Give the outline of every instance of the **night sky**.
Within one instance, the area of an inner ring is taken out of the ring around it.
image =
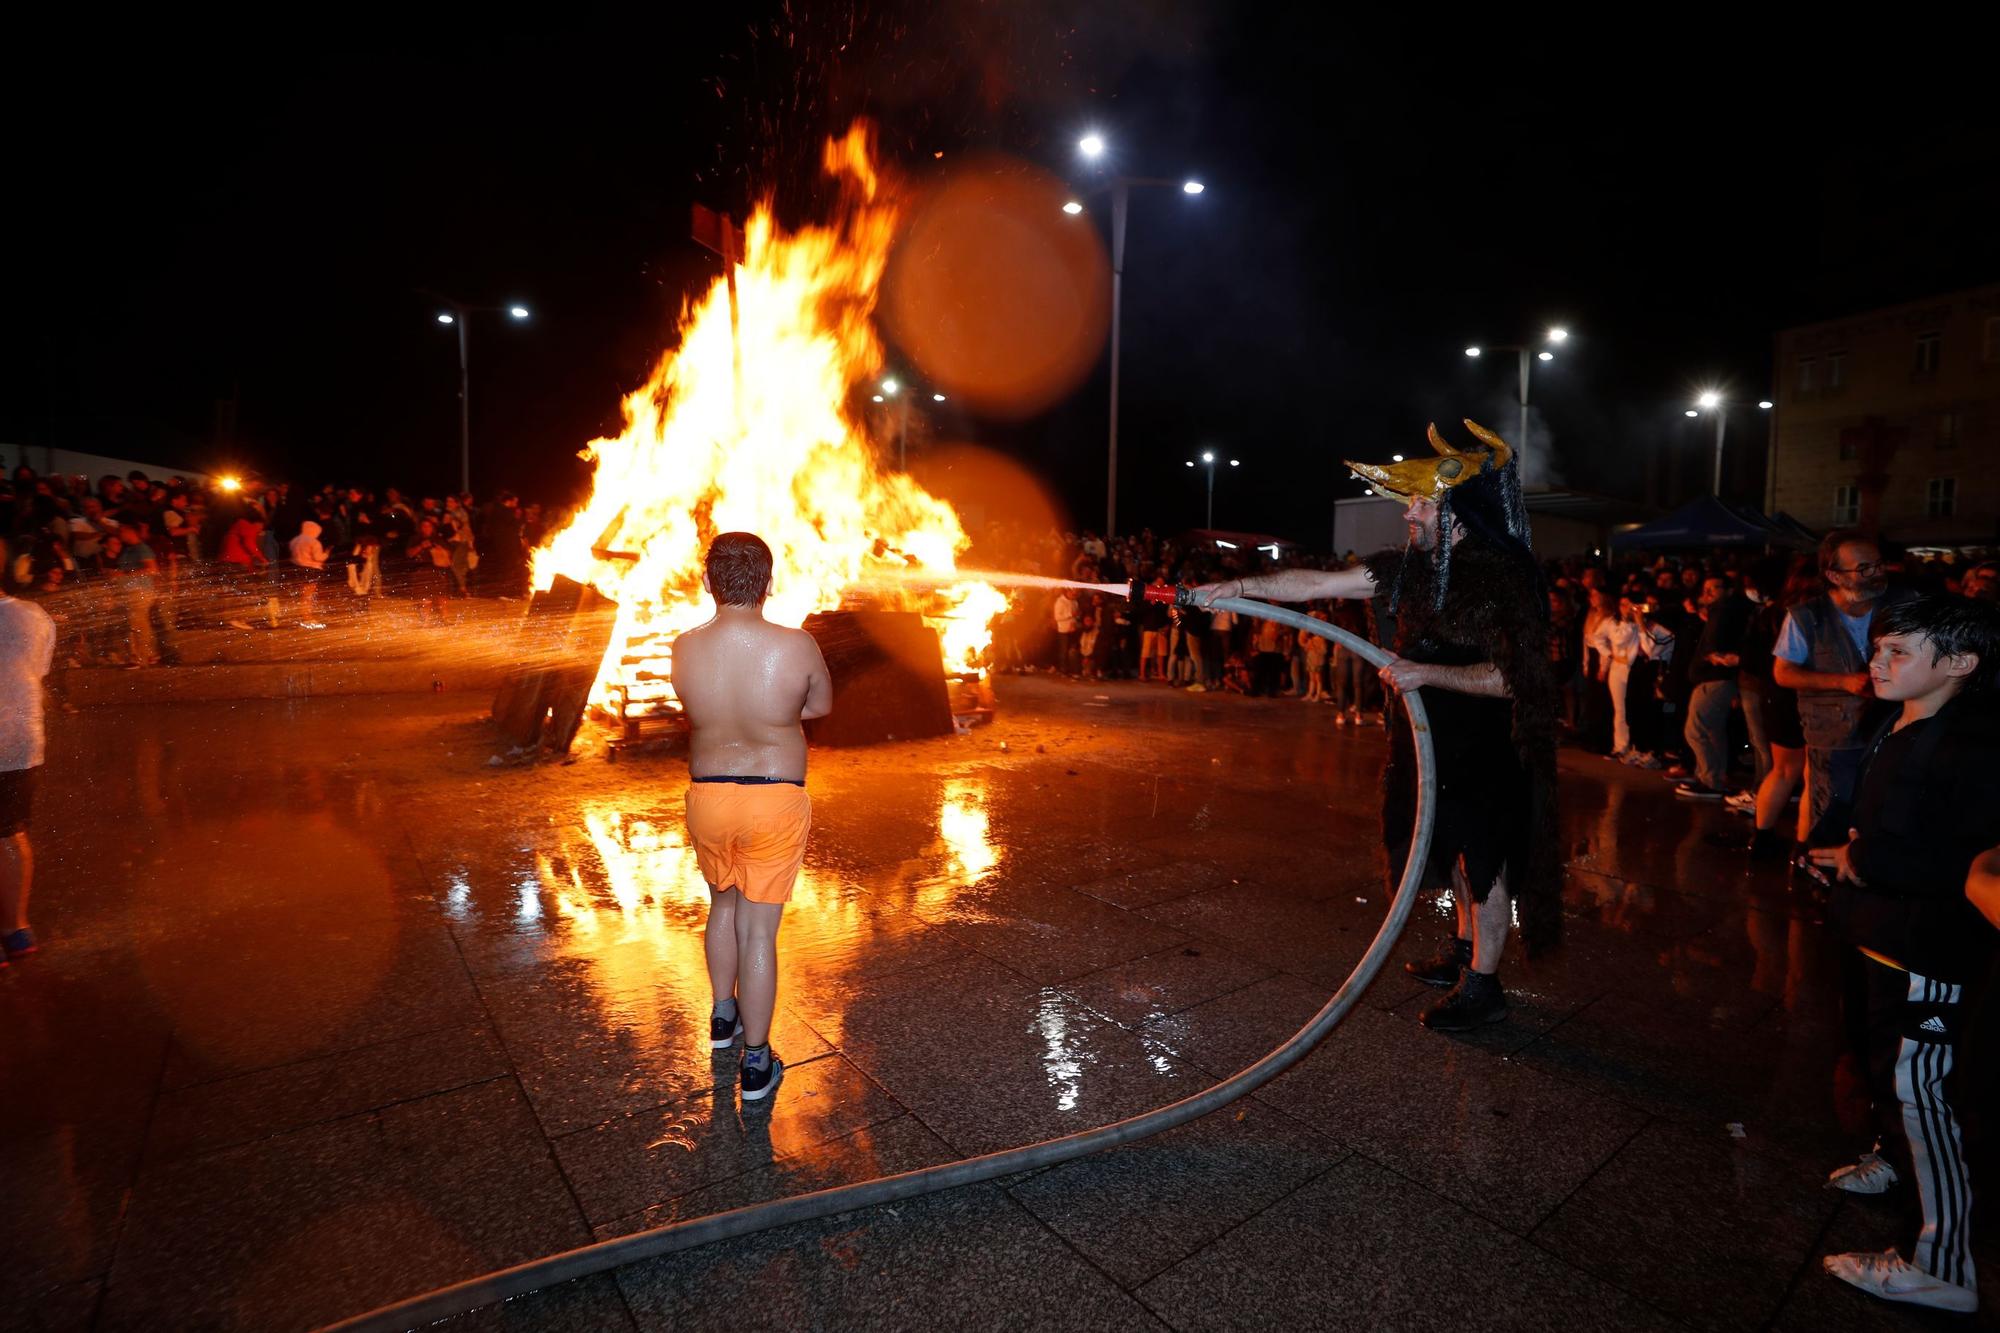
[[[742,9],[560,37],[538,32],[445,45],[240,49],[186,35],[118,54],[91,45],[24,61],[9,89],[10,268],[0,439],[214,467],[230,461],[303,478],[439,487],[457,474],[456,346],[420,288],[535,309],[526,328],[488,319],[473,326],[474,482],[560,503],[582,483],[574,450],[617,425],[617,404],[670,341],[681,300],[719,270],[686,235],[691,202],[742,210],[766,188],[794,222],[818,215],[818,143],[862,114],[877,120],[887,161],[920,181],[972,150],[1002,150],[1085,181],[1074,140],[1098,128],[1131,175],[1199,176],[1207,193],[1135,195],[1126,270],[1122,525],[1177,529],[1201,521],[1200,479],[1181,463],[1209,444],[1245,461],[1218,489],[1217,522],[1324,543],[1333,496],[1354,492],[1339,461],[1420,447],[1424,421],[1471,415],[1512,432],[1512,358],[1465,359],[1466,343],[1514,341],[1559,321],[1575,331],[1558,363],[1538,370],[1535,457],[1569,486],[1640,496],[1648,451],[1678,451],[1698,487],[1702,444],[1680,412],[1697,385],[1728,382],[1747,400],[1768,393],[1772,334],[1787,324],[1994,279],[2000,271],[2000,100],[1934,50],[1903,56],[1886,40],[1806,50],[1782,35],[1668,38],[1578,29],[1556,40],[1462,29],[1441,12],[1401,32],[1370,34],[1348,11],[1280,16],[1272,5],[952,3]],[[939,431],[1016,456],[1086,523],[1102,513],[1106,377],[1103,366],[1069,400],[1025,423],[946,415]],[[216,403],[238,402],[236,460],[216,453]],[[1746,497],[1760,492],[1759,449],[1731,479]]]

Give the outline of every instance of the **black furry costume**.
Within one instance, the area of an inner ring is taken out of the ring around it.
[[[1547,659],[1548,610],[1545,587],[1526,546],[1490,540],[1476,528],[1450,550],[1445,581],[1431,552],[1386,550],[1365,561],[1379,589],[1393,589],[1398,620],[1394,651],[1411,661],[1457,666],[1493,661],[1513,697],[1479,697],[1432,686],[1423,691],[1437,766],[1438,797],[1427,884],[1446,884],[1451,863],[1463,855],[1473,898],[1483,902],[1501,870],[1518,907],[1524,943],[1531,958],[1557,943],[1562,927],[1556,819],[1556,722],[1559,696]],[[1413,741],[1406,716],[1398,712],[1385,777],[1383,828],[1392,891],[1401,878],[1414,825],[1416,785]],[[1440,532],[1450,532],[1448,512],[1440,517]]]

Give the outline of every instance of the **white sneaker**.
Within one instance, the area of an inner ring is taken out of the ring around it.
[[[1827,1179],[1825,1187],[1862,1195],[1881,1195],[1898,1183],[1899,1177],[1893,1167],[1875,1152],[1871,1151],[1862,1155],[1855,1163],[1835,1170]]]
[[[1747,791],[1736,793],[1725,798],[1725,804],[1729,809],[1745,813],[1754,813],[1757,797],[1755,792]]]
[[[1977,1311],[1978,1292],[1939,1279],[1908,1263],[1893,1248],[1880,1253],[1856,1252],[1826,1255],[1822,1265],[1828,1274],[1881,1299],[1964,1313]]]

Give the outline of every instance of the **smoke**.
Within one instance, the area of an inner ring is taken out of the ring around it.
[[[1521,432],[1521,409],[1517,399],[1509,395],[1487,399],[1482,409],[1487,415],[1475,419],[1507,440],[1517,451],[1523,488],[1531,490],[1557,488],[1565,484],[1564,471],[1553,433],[1540,409],[1531,402],[1528,412],[1526,439],[1516,439]]]

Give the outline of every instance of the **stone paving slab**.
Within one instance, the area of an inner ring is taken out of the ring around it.
[[[1297,1328],[1668,1329],[1676,1325],[1613,1286],[1578,1272],[1512,1233],[1472,1215],[1361,1156],[1353,1156],[1139,1289],[1139,1298],[1175,1328],[1184,1330]]]
[[[126,1329],[235,1327],[269,1329],[308,1327],[463,1276],[584,1243],[588,1233],[517,1087],[503,1080],[161,1166],[139,1178],[104,1298],[101,1328]]]
[[[1840,1198],[1819,1180],[1743,1148],[1654,1121],[1533,1233],[1536,1244],[1697,1328],[1757,1328],[1775,1314],[1799,1265],[1809,1256]]]

